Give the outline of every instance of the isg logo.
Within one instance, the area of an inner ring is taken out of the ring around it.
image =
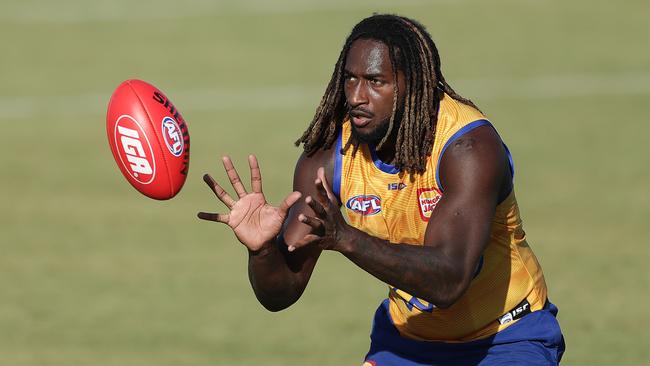
[[[350,198],[346,203],[347,208],[355,213],[359,214],[363,216],[369,216],[374,215],[381,212],[381,198],[377,196],[373,195],[358,195]]]
[[[180,128],[177,122],[173,118],[169,117],[165,117],[162,121],[162,125],[161,128],[165,142],[169,150],[174,156],[178,157],[183,153],[184,147],[184,143],[182,133]]]
[[[115,125],[114,136],[116,146],[120,160],[128,173],[138,182],[142,184],[148,184],[152,182],[155,176],[155,162],[153,158],[153,151],[147,137],[139,123],[132,117],[128,115],[121,115]]]

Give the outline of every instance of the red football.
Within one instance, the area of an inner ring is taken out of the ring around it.
[[[123,174],[132,186],[145,195],[155,199],[163,200],[172,198],[179,192],[185,182],[189,167],[189,134],[186,123],[178,110],[161,91],[152,85],[140,80],[127,80],[120,84],[112,95],[108,107],[106,124],[109,143],[114,158]]]

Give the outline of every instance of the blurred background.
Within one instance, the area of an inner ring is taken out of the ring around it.
[[[196,211],[224,211],[200,178],[205,171],[224,181],[219,156],[230,153],[247,181],[246,155],[258,154],[268,199],[277,204],[290,190],[294,162],[301,151],[292,145],[310,121],[331,74],[345,37],[357,21],[376,12],[393,12],[415,18],[427,26],[439,48],[446,78],[462,95],[471,98],[490,117],[515,156],[517,193],[529,239],[545,271],[551,299],[556,304],[568,346],[563,365],[638,365],[650,363],[650,351],[643,339],[648,330],[650,206],[649,140],[650,52],[647,27],[650,5],[644,1],[479,0],[327,1],[217,1],[211,0],[165,1],[0,0],[0,125],[2,129],[0,171],[0,365],[359,365],[367,349],[372,313],[388,291],[385,286],[334,252],[323,254],[305,294],[296,305],[280,313],[268,313],[255,300],[246,275],[247,253],[225,226],[198,221]],[[131,77],[146,80],[162,89],[183,113],[191,133],[192,154],[189,177],[181,194],[169,202],[152,201],[136,192],[121,175],[110,153],[105,132],[105,109],[111,93],[120,82]]]

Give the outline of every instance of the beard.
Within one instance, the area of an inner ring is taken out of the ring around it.
[[[377,145],[384,137],[387,133],[389,128],[389,119],[381,121],[377,127],[371,131],[366,132],[362,132],[356,128],[354,124],[351,124],[351,133],[354,138],[360,143],[370,145]]]
[[[379,144],[388,132],[390,124],[390,116],[380,122],[374,130],[366,132],[362,132],[356,128],[352,122],[351,124],[351,135],[360,143],[375,146]],[[402,122],[403,112],[403,108],[399,108],[396,113],[390,139],[396,139],[400,127]]]

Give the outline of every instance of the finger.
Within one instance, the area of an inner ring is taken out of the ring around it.
[[[239,198],[241,198],[247,194],[242,182],[229,156],[225,156],[221,159],[223,160],[223,164],[229,179]]]
[[[229,218],[229,214],[208,213],[204,212],[199,212],[197,215],[198,218],[209,221],[219,222],[223,223],[228,224]]]
[[[262,193],[262,183],[261,174],[257,159],[256,159],[255,155],[249,155],[248,159],[250,168],[251,183],[252,191],[256,193]]]
[[[314,229],[315,229],[319,231],[325,230],[324,229],[323,221],[320,219],[302,214],[298,215],[298,220],[303,223],[310,226]]]
[[[321,204],[316,200],[315,200],[310,196],[308,196],[305,200],[305,201],[309,206],[316,214],[319,218],[327,217],[327,213]]]
[[[279,204],[279,209],[284,218],[285,217],[286,217],[288,209],[291,207],[299,200],[302,195],[299,191],[295,191],[291,193]]]
[[[321,237],[313,234],[308,234],[300,240],[292,245],[288,245],[288,252],[292,252],[297,249],[310,245],[322,239]]]
[[[232,208],[235,202],[229,194],[208,174],[203,175],[203,179],[205,182],[212,190],[222,203],[223,202],[228,208]]]

